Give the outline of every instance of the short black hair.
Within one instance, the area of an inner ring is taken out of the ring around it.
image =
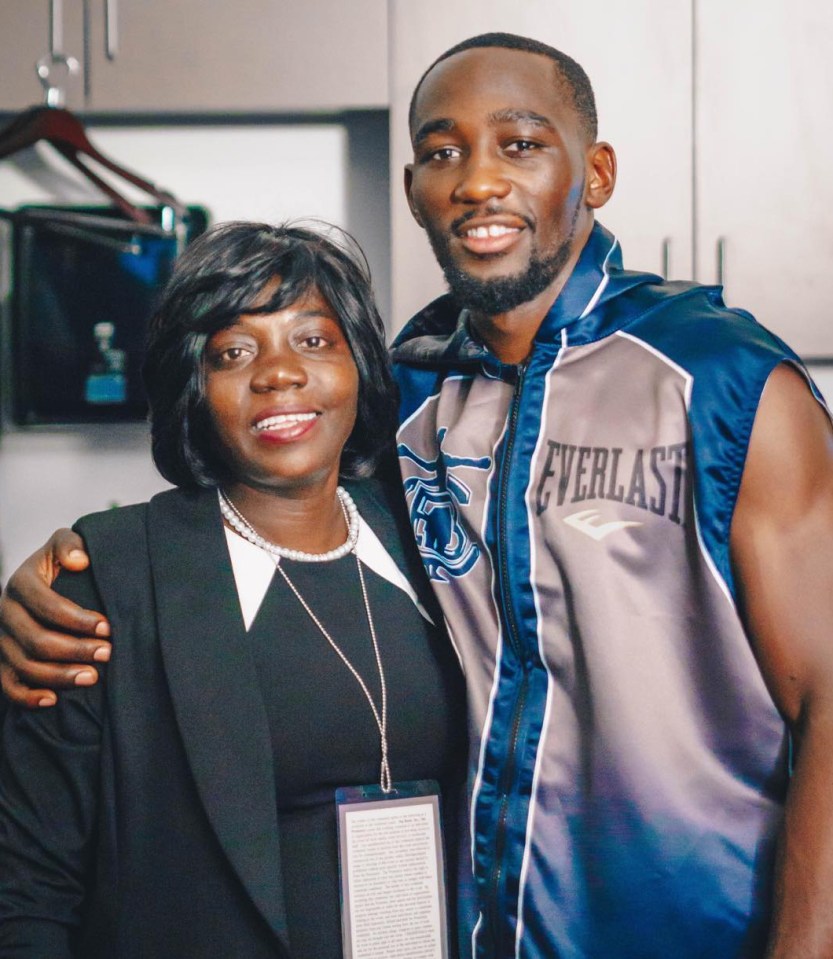
[[[436,58],[422,75],[415,88],[409,105],[409,130],[413,136],[414,131],[416,100],[424,80],[437,64],[463,51],[478,48],[498,48],[521,51],[546,56],[555,64],[558,79],[566,85],[570,92],[574,107],[586,135],[591,143],[596,141],[598,133],[598,122],[595,98],[590,80],[583,68],[569,56],[548,45],[533,39],[509,33],[492,32],[482,34],[465,40],[455,45]]]
[[[152,451],[157,468],[167,480],[183,488],[216,486],[230,480],[205,401],[204,351],[210,335],[232,324],[242,314],[270,313],[290,306],[314,287],[331,307],[340,322],[358,370],[359,388],[356,423],[343,452],[339,474],[348,479],[371,475],[394,441],[397,401],[382,321],[373,298],[369,268],[360,247],[347,232],[318,221],[314,227],[292,224],[274,225],[252,222],[226,222],[197,238],[178,260],[159,307],[150,323],[143,374],[150,407]],[[262,298],[263,290],[278,276],[281,282],[265,303]]]

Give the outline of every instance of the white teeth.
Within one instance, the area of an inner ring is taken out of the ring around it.
[[[466,236],[474,238],[499,237],[511,233],[519,232],[517,228],[511,228],[503,225],[495,224],[472,228],[466,231]]]
[[[313,412],[307,413],[296,413],[282,414],[270,417],[258,422],[255,426],[255,430],[262,431],[274,428],[279,428],[314,419],[317,414]]]

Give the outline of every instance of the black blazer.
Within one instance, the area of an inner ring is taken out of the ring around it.
[[[0,956],[170,959],[270,959],[287,954],[287,924],[284,916],[273,763],[265,710],[248,647],[214,491],[189,494],[176,490],[159,494],[148,504],[88,516],[77,524],[92,555],[92,574],[59,577],[61,591],[87,607],[103,609],[112,624],[117,650],[102,684],[62,695],[56,708],[29,713],[12,709],[7,720],[0,791],[0,921]],[[437,623],[442,622],[413,542],[400,491],[371,481],[349,485],[361,512],[415,587]],[[44,887],[50,891],[45,915],[31,904],[42,899]],[[30,945],[13,954],[11,943]]]

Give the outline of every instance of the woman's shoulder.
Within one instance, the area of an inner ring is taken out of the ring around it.
[[[122,506],[115,505],[107,509],[84,515],[73,524],[73,528],[83,535],[122,535],[130,533],[139,534],[146,524],[149,509],[152,503],[171,501],[175,502],[183,497],[180,489],[170,489],[157,494],[149,501]]]
[[[156,495],[147,502],[124,506],[89,514],[78,520],[73,527],[82,537],[91,562],[90,570],[97,590],[105,602],[117,596],[121,604],[126,606],[151,592],[152,568],[164,551],[178,556],[181,563],[184,548],[190,543],[189,536],[202,525],[201,518],[219,511],[216,505],[216,494],[212,491],[189,492],[178,489],[170,489]]]
[[[115,507],[83,516],[72,526],[84,539],[91,557],[115,552],[123,557],[129,551],[135,554],[143,552],[142,546],[147,541],[149,528],[154,525],[165,527],[170,518],[190,514],[197,510],[201,512],[211,509],[211,505],[216,503],[216,497],[213,491],[202,490],[195,492],[175,488],[158,493],[147,502]]]
[[[115,506],[105,510],[88,514],[78,519],[73,525],[73,529],[83,537],[89,549],[100,539],[104,540],[141,535],[144,528],[148,502],[124,506]]]

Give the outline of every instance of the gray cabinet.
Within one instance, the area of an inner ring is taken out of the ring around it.
[[[598,217],[621,238],[627,266],[708,282],[724,281],[727,303],[748,309],[806,358],[833,357],[833,180],[828,171],[833,135],[830,118],[833,101],[833,6],[813,0],[635,0],[601,0],[591,5],[574,0],[527,0],[508,11],[503,0],[460,0],[448,10],[442,0],[391,0],[393,247],[394,316],[399,324],[444,285],[425,241],[401,199],[401,168],[410,156],[404,114],[413,85],[429,62],[454,42],[486,30],[507,30],[536,37],[574,56],[587,69],[597,94],[601,137],[613,143],[620,161],[616,195]]]
[[[123,114],[292,113],[387,107],[387,0],[150,0],[88,0],[85,37],[82,0],[63,0],[64,52],[74,55],[82,64],[82,75],[69,86],[67,104],[70,108]],[[0,109],[15,110],[43,99],[33,66],[48,49],[49,0],[2,0],[0,7]]]
[[[144,112],[295,112],[387,107],[387,0],[117,0],[110,0],[117,10],[116,50],[108,57],[105,4],[94,4],[90,42],[91,94],[88,107],[97,111]]]
[[[723,282],[727,303],[747,308],[805,357],[833,357],[833,187],[829,160],[833,145],[833,61],[833,7],[813,0],[731,0],[697,0],[696,201],[697,218],[696,259],[698,277],[709,282]]]

